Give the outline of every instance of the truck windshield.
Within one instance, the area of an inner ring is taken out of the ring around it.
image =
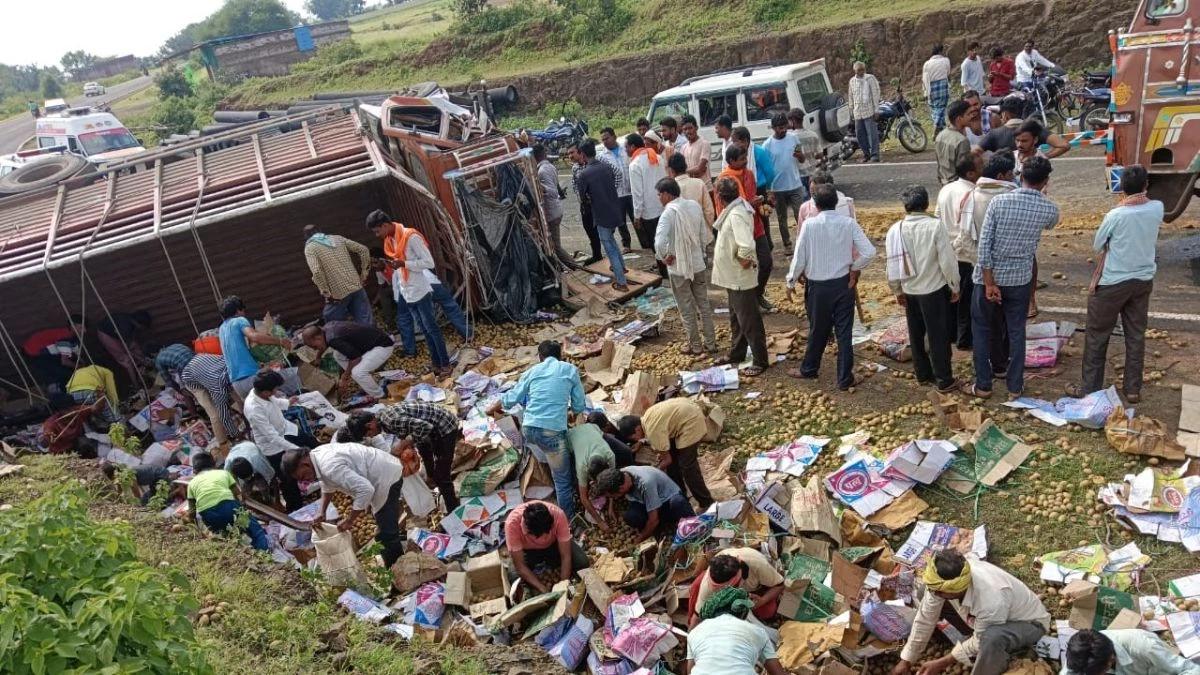
[[[1150,0],[1146,10],[1146,16],[1151,19],[1163,18],[1177,16],[1183,13],[1187,7],[1187,0]]]
[[[89,156],[140,146],[138,141],[127,129],[121,128],[93,132],[79,135],[79,139],[85,154]]]

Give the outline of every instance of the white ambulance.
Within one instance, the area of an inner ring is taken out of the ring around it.
[[[81,156],[96,165],[128,160],[131,156],[146,151],[136,137],[111,113],[94,111],[87,107],[68,109],[56,115],[45,116],[36,120],[35,137],[38,149],[65,147],[69,153]]]

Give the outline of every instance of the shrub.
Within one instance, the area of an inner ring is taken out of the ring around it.
[[[163,100],[171,98],[183,98],[190,97],[193,93],[193,88],[185,73],[177,68],[169,67],[154,78],[159,91],[159,98]]]
[[[613,37],[631,24],[633,19],[633,13],[616,0],[555,0],[556,4],[562,8],[566,24],[568,43],[576,45],[586,45],[604,42]]]
[[[487,0],[451,0],[451,9],[460,21],[465,21],[470,19],[483,12],[487,4]]]
[[[184,134],[195,128],[196,120],[194,107],[195,103],[194,99],[171,97],[159,102],[155,107],[152,114],[152,119],[160,139],[173,134]]]
[[[187,588],[187,579],[177,572],[165,572],[138,561],[135,546],[127,527],[91,521],[79,492],[57,490],[23,507],[0,514],[0,600],[6,628],[0,634],[0,673],[95,673],[100,672],[211,673],[187,615],[199,607],[194,598],[172,595],[171,586]]]
[[[363,49],[358,43],[349,39],[336,42],[319,47],[315,56],[308,60],[294,65],[292,69],[293,73],[315,72],[363,57]]]
[[[752,15],[755,21],[759,23],[777,23],[789,18],[797,5],[791,0],[755,0],[752,7]]]
[[[548,13],[530,0],[519,0],[503,7],[487,7],[467,18],[461,18],[456,26],[457,31],[467,34],[484,35],[506,31],[533,19],[545,17]]]
[[[860,61],[865,65],[867,69],[870,69],[873,57],[861,38],[858,38],[852,47],[850,55],[851,63]]]

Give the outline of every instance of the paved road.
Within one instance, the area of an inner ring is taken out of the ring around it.
[[[21,145],[34,134],[35,123],[33,117],[27,113],[10,119],[0,122],[0,154],[5,154],[17,151]],[[106,95],[95,97],[79,97],[68,101],[73,105],[96,105],[109,102],[137,92],[153,83],[153,77],[145,76],[108,88]]]

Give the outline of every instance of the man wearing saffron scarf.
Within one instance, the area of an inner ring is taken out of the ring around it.
[[[939,620],[946,600],[973,629],[972,635],[956,645],[949,655],[923,663],[917,675],[937,675],[956,662],[969,666],[973,663],[971,675],[1000,675],[1007,671],[1009,658],[1032,648],[1049,631],[1050,615],[1036,595],[1022,582],[1000,568],[979,560],[968,561],[957,550],[947,549],[936,553],[923,572],[924,593],[909,637],[892,675],[906,675],[911,672],[913,663],[920,659]]]
[[[653,250],[658,221],[664,207],[657,198],[656,183],[667,176],[665,159],[661,158],[655,149],[647,147],[647,140],[652,136],[657,139],[655,132],[649,132],[646,139],[636,134],[629,134],[626,139],[626,146],[631,154],[629,173],[630,188],[632,194],[635,223],[635,227],[641,248]],[[666,267],[659,261],[658,266],[660,274],[666,279]]]
[[[748,148],[736,143],[731,143],[725,152],[725,165],[717,179],[730,178],[738,185],[740,198],[753,209],[753,232],[757,265],[757,279],[756,294],[760,310],[768,312],[775,310],[765,299],[764,294],[773,266],[769,241],[766,235],[766,227],[759,210],[764,200],[762,196],[758,196],[755,173],[747,167]],[[717,205],[716,210],[718,216],[723,211],[724,205]]]
[[[1121,190],[1126,195],[1119,205],[1107,214],[1095,236],[1094,248],[1100,255],[1088,302],[1087,322],[1081,384],[1068,386],[1068,395],[1080,397],[1103,388],[1108,343],[1118,318],[1122,320],[1125,347],[1124,368],[1124,393],[1129,403],[1140,402],[1149,302],[1156,270],[1155,247],[1164,208],[1162,202],[1148,199],[1146,193],[1148,177],[1146,169],[1140,165],[1125,166],[1121,179]]]

